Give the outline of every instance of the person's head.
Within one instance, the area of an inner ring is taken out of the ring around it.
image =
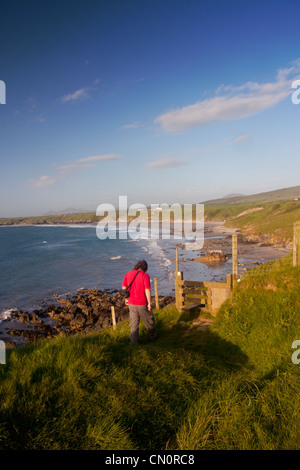
[[[138,261],[138,263],[134,266],[134,270],[141,270],[145,272],[147,271],[148,267],[148,266],[147,262],[143,259],[144,260]]]

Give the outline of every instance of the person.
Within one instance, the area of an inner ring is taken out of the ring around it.
[[[150,277],[146,272],[148,268],[148,264],[145,260],[141,260],[134,266],[133,270],[126,273],[123,280],[122,289],[129,287],[130,296],[125,301],[129,308],[130,338],[130,342],[133,344],[138,342],[140,317],[142,319],[151,341],[155,341],[157,339],[157,335],[154,323],[154,318],[151,305],[151,296]]]

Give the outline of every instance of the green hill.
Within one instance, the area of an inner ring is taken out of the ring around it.
[[[108,329],[84,336],[57,337],[39,342],[33,345],[11,350],[7,354],[7,364],[0,367],[0,449],[94,449],[133,450],[262,449],[266,450],[299,449],[300,418],[298,397],[300,384],[299,364],[292,362],[293,342],[299,339],[300,323],[300,270],[291,266],[291,255],[280,260],[260,266],[245,274],[231,298],[221,307],[215,323],[206,331],[200,331],[194,322],[199,312],[179,313],[173,305],[154,313],[160,338],[154,343],[150,343],[142,327],[140,345],[130,345],[128,322],[118,324],[116,330]]]
[[[239,204],[247,204],[264,203],[278,201],[283,201],[294,200],[294,198],[300,198],[300,186],[294,186],[296,187],[285,188],[246,196],[245,195],[241,195],[230,197],[226,197],[212,200],[204,201],[203,204],[207,205],[216,205]]]
[[[300,220],[300,201],[296,200],[291,200],[287,201],[281,201],[255,204],[251,203],[247,204],[230,204],[205,206],[205,221],[225,221],[225,226],[240,229],[244,235],[250,238],[259,237],[267,242],[276,243],[291,244],[293,237],[293,223]]]

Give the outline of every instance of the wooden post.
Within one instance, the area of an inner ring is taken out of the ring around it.
[[[298,221],[294,223],[293,228],[293,266],[295,267],[300,266],[300,221]]]
[[[155,294],[155,299],[156,309],[160,310],[159,309],[159,302],[158,291],[157,278],[154,278],[154,282]]]
[[[116,327],[116,321],[115,314],[115,310],[114,306],[111,306],[112,320],[113,328],[115,331]]]
[[[233,285],[236,285],[236,283],[238,275],[238,266],[237,247],[237,235],[232,235],[232,267],[233,281]]]
[[[232,289],[233,285],[233,274],[227,274],[227,284],[230,289]]]
[[[183,290],[182,286],[180,282],[181,281],[183,280],[183,273],[179,271],[178,270],[175,274],[175,280],[176,300],[176,307],[178,311],[181,311],[183,306]]]

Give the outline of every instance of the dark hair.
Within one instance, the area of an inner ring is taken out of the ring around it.
[[[144,271],[145,272],[147,271],[148,267],[148,266],[147,262],[143,259],[144,260],[138,261],[138,263],[134,266],[134,270],[138,270],[140,269]]]

